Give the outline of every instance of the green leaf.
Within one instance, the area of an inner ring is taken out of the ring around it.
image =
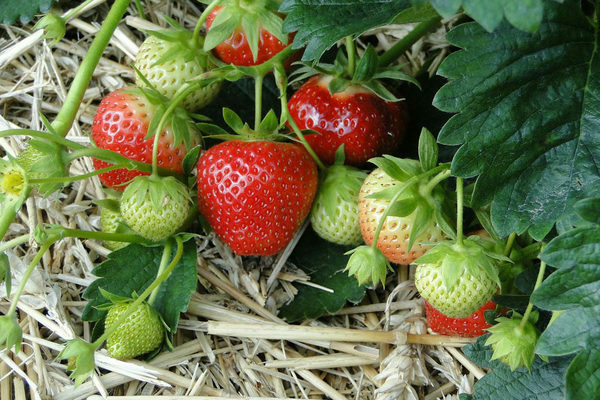
[[[514,26],[521,30],[534,33],[538,29],[543,17],[543,5],[542,0],[504,0],[504,13],[507,20]]]
[[[567,371],[566,378],[567,382],[566,389],[568,399],[597,399],[600,392],[600,350],[596,349],[590,349],[589,351],[585,351],[578,354],[569,367]]]
[[[427,128],[423,128],[420,135],[419,140],[418,149],[419,159],[421,164],[424,171],[427,171],[436,167],[437,165],[438,153],[438,149],[437,145],[436,140],[431,133]]]
[[[40,12],[47,12],[54,0],[30,0],[26,1],[18,0],[2,0],[0,3],[0,22],[7,24],[13,24],[18,18],[22,24],[30,21],[34,16]]]
[[[187,153],[182,162],[184,174],[188,175],[191,174],[196,165],[203,147],[199,145],[193,148]]]
[[[524,367],[512,371],[506,366],[499,364],[492,372],[487,374],[475,384],[474,393],[471,400],[521,400],[525,399],[548,400],[564,400],[565,373],[571,359],[570,357],[552,358],[547,363],[536,357],[530,372]]]
[[[427,4],[414,7],[408,8],[402,11],[396,16],[392,22],[392,24],[405,24],[418,22],[422,22],[430,20],[438,15],[435,9],[428,3]]]
[[[284,22],[283,28],[285,32],[297,32],[292,47],[298,49],[306,45],[302,60],[310,61],[319,59],[324,52],[339,40],[347,36],[360,34],[373,27],[390,23],[400,12],[411,7],[411,0],[398,0],[394,1],[384,0],[284,0],[280,8],[281,12],[288,14]]]
[[[589,226],[572,230],[552,240],[545,248],[540,258],[545,261],[550,265],[556,268],[566,268],[581,264],[600,265],[600,228],[597,226]]]
[[[463,0],[463,7],[466,13],[474,19],[488,31],[492,31],[499,25],[503,18],[503,5],[504,0]]]
[[[550,356],[571,354],[576,353],[582,350],[588,350],[596,348],[600,345],[600,305],[590,308],[576,308],[561,314],[542,334],[537,344],[536,351],[538,354]]]
[[[551,310],[562,310],[580,307],[592,307],[600,304],[600,269],[598,265],[578,265],[580,266],[569,267],[558,270],[548,277],[538,289],[534,293],[531,300],[540,307]]]
[[[344,307],[347,301],[357,303],[362,299],[365,293],[365,287],[358,285],[356,279],[343,272],[349,258],[345,253],[353,247],[333,244],[320,238],[309,228],[301,239],[291,257],[292,262],[310,275],[310,282],[324,286],[335,291],[330,293],[323,290],[301,284],[295,285],[298,289],[298,293],[292,302],[280,308],[280,315],[291,322],[307,318],[311,319],[316,318],[327,312],[333,313]]]
[[[457,13],[462,4],[462,0],[430,0],[431,4],[440,15],[445,18],[449,18],[453,16],[453,15]]]
[[[593,166],[600,162],[600,149],[597,145],[597,134],[600,130],[600,110],[597,99],[600,95],[600,59],[597,52],[598,34],[589,20],[582,12],[579,0],[566,0],[563,5],[552,1],[545,2],[545,18],[535,35],[522,32],[504,23],[493,33],[488,33],[475,23],[462,24],[446,36],[451,43],[463,49],[448,56],[439,69],[440,74],[453,80],[437,93],[434,103],[441,110],[458,113],[447,122],[437,139],[441,144],[462,145],[454,157],[452,164],[453,175],[463,177],[478,176],[473,197],[473,207],[479,207],[491,202],[491,218],[496,229],[503,238],[513,232],[522,233],[529,228],[536,239],[542,239],[556,222],[574,213],[572,205],[578,200],[596,195],[600,189],[600,175]]]
[[[596,224],[600,224],[600,198],[588,198],[590,199],[585,199],[578,202],[574,205],[576,212],[585,220]]]
[[[107,260],[97,266],[92,272],[100,278],[93,282],[84,293],[84,298],[89,300],[82,314],[82,319],[88,321],[97,321],[103,318],[107,312],[96,309],[107,302],[99,289],[103,289],[118,296],[131,297],[134,292],[140,294],[147,288],[156,277],[163,251],[163,247],[147,247],[136,244],[131,244],[124,248],[110,253]],[[184,252],[180,261],[166,281],[161,285],[155,300],[153,307],[159,312],[172,333],[176,331],[180,313],[186,311],[191,294],[196,289],[196,247],[193,241],[189,241],[184,246]]]

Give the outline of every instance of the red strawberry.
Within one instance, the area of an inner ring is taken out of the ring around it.
[[[151,164],[154,138],[145,139],[150,121],[156,108],[145,96],[129,91],[116,91],[107,95],[101,102],[98,108],[92,125],[91,136],[97,147],[114,151],[130,159]],[[160,136],[158,154],[158,166],[177,172],[182,173],[182,161],[187,151],[186,145],[182,142],[175,145],[175,134],[168,124]],[[130,181],[138,175],[149,175],[141,171],[122,169],[117,169],[99,175],[101,182],[107,186],[122,191],[126,187],[125,183]],[[94,166],[97,170],[112,165],[97,159],[93,159]],[[199,138],[192,137],[190,145],[199,144]]]
[[[291,98],[289,102],[290,114],[300,129],[310,129],[321,133],[306,135],[306,139],[317,154],[325,163],[333,164],[335,152],[340,145],[345,144],[346,164],[361,165],[371,158],[385,153],[390,154],[396,150],[404,134],[406,121],[406,113],[403,103],[386,101],[360,85],[351,84],[342,92],[331,94],[327,86],[333,77],[317,75],[306,82]]]
[[[317,186],[317,167],[305,149],[295,144],[264,141],[242,141],[234,140],[221,143],[211,148],[202,155],[198,164],[198,199],[199,209],[218,236],[223,240],[239,255],[272,255],[280,251],[286,246],[310,211]]]
[[[436,309],[425,300],[427,325],[433,331],[440,334],[445,335],[468,337],[478,337],[488,332],[485,330],[492,326],[486,320],[484,314],[485,310],[495,310],[496,304],[490,300],[476,311],[476,312],[465,318],[454,318],[448,317]]]
[[[258,51],[255,58],[252,52],[248,40],[248,36],[242,23],[240,23],[227,38],[215,47],[213,51],[217,57],[227,64],[232,64],[240,66],[250,66],[262,64],[287,47],[284,43],[268,30],[261,25],[258,31]],[[222,12],[225,8],[217,5],[208,16],[206,22],[207,37],[210,33],[211,27],[218,14]],[[232,13],[237,13],[238,11],[235,6],[229,6]],[[290,33],[288,43],[291,43],[293,37]],[[249,15],[244,9],[240,12],[244,12]],[[258,12],[265,12],[263,9]]]

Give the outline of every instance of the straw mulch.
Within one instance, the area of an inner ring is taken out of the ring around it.
[[[157,397],[211,399],[225,398],[388,399],[449,399],[471,391],[474,382],[486,373],[466,359],[457,344],[429,338],[430,344],[407,344],[419,337],[407,335],[427,333],[422,300],[418,299],[406,266],[387,284],[386,289],[369,290],[362,304],[349,306],[332,315],[304,322],[299,330],[276,317],[278,308],[295,296],[294,284],[311,284],[303,273],[286,261],[295,241],[278,258],[239,258],[211,234],[198,240],[198,288],[181,320],[172,352],[164,352],[150,362],[113,360],[102,350],[96,354],[97,372],[87,382],[75,389],[64,364],[54,360],[66,341],[77,336],[89,340],[92,326],[80,318],[85,302],[80,296],[94,278],[90,271],[109,254],[102,244],[92,240],[66,239],[55,245],[45,256],[28,283],[18,309],[25,337],[22,353],[0,351],[0,399],[52,399],[59,400],[112,398],[153,399]],[[0,130],[15,128],[42,129],[40,115],[55,116],[83,56],[109,7],[107,0],[97,0],[68,24],[67,37],[52,47],[28,26],[0,27]],[[153,0],[147,2],[147,21],[139,18],[134,6],[116,32],[97,69],[68,139],[89,144],[88,130],[101,96],[133,82],[134,75],[130,66],[144,35],[140,29],[151,29],[166,25],[160,16],[167,14],[191,29],[202,9],[196,1]],[[96,178],[71,184],[60,193],[44,198],[35,195],[26,202],[4,240],[32,231],[37,224],[47,222],[85,230],[98,230],[98,209],[92,201],[105,197]],[[417,70],[427,59],[436,58],[430,67],[433,72],[447,50],[444,28],[416,44],[406,56],[409,69]],[[8,250],[15,287],[36,250],[33,242]],[[366,33],[377,37],[380,48],[387,48],[409,31],[411,26],[392,26]],[[26,137],[0,138],[0,156],[16,155],[26,147]],[[73,163],[71,173],[80,174],[92,170],[91,160],[86,159]],[[8,310],[5,286],[0,284],[0,313]],[[347,331],[334,331],[330,328],[351,329]]]

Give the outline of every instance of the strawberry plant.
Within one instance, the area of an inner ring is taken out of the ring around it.
[[[471,361],[489,370],[470,388],[460,387],[460,399],[599,399],[600,252],[600,146],[600,64],[598,55],[600,2],[596,0],[351,0],[212,0],[193,5],[194,19],[165,17],[167,29],[133,33],[140,44],[126,87],[91,101],[98,106],[87,140],[73,140],[72,129],[88,98],[99,62],[128,12],[144,17],[145,0],[116,0],[112,2],[57,107],[53,105],[28,128],[0,131],[1,144],[13,137],[28,138],[19,155],[2,148],[0,166],[0,282],[7,296],[0,318],[0,345],[18,352],[32,333],[24,335],[17,311],[28,281],[46,254],[71,238],[86,239],[94,256],[80,317],[95,324],[91,333],[63,343],[57,360],[68,360],[75,384],[82,384],[96,369],[95,353],[105,342],[109,356],[152,358],[186,335],[178,335],[180,313],[185,312],[194,292],[215,284],[219,298],[265,295],[261,317],[280,323],[316,319],[361,301],[385,304],[385,324],[371,312],[359,323],[386,331],[395,320],[388,315],[398,288],[413,287],[410,300],[419,302],[405,322],[427,317],[428,329],[443,335],[482,336],[462,350]],[[6,0],[0,4],[0,22],[23,23],[34,18],[49,48],[72,38],[68,23],[95,2],[83,0],[68,12],[35,15],[63,2]],[[100,215],[101,231],[95,222],[72,225],[55,216],[47,223],[32,215],[19,233],[10,225],[34,203],[81,196],[89,183],[99,186],[88,212]],[[312,286],[285,283],[285,293],[295,298],[284,306],[271,290],[284,265],[300,269]],[[417,330],[424,327],[396,324],[406,331],[406,343],[395,337],[395,349],[434,339]],[[253,287],[244,266],[274,263],[273,275]],[[379,382],[374,399],[395,385],[387,371],[376,374],[365,368],[360,377]],[[322,345],[353,354],[363,350],[331,341],[309,341],[311,350]],[[13,269],[18,245],[34,249],[17,275]],[[204,321],[185,320],[206,346]],[[399,26],[406,30],[389,42],[381,33]],[[205,251],[229,261],[210,264],[201,253]],[[74,197],[64,194],[74,182],[85,182]],[[486,235],[464,237],[463,229],[485,229]],[[82,160],[92,161],[95,170],[77,168]],[[243,306],[255,311],[263,304],[246,300]],[[334,399],[324,381],[314,386]],[[229,276],[232,284],[216,285],[221,277]],[[313,385],[319,378],[302,376]]]

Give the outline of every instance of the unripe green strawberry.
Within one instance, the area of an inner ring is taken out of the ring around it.
[[[111,233],[115,233],[118,229],[120,224],[124,223],[123,217],[121,216],[120,211],[111,209],[111,208],[102,206],[100,212],[100,220],[101,228],[103,232]],[[112,251],[118,250],[128,245],[128,242],[122,242],[107,240],[103,240],[103,246]]]
[[[164,328],[159,313],[146,303],[141,303],[113,333],[107,338],[107,349],[111,357],[119,359],[128,359],[136,357],[152,351],[156,349],[161,345],[164,335]],[[128,308],[131,302],[123,302],[115,304],[109,309],[105,321],[105,329],[109,329]]]
[[[139,49],[135,62],[135,66],[140,72],[157,90],[161,94],[170,99],[174,96],[176,92],[185,82],[206,72],[208,64],[206,56],[197,57],[191,49],[185,47],[182,42],[174,40],[165,40],[170,35],[158,37],[154,35],[149,35]],[[188,95],[182,102],[181,106],[190,111],[197,111],[211,102],[217,95],[220,89],[221,83],[217,81],[201,88]],[[141,87],[146,86],[140,76],[136,75],[136,86]],[[206,65],[201,65],[201,60]]]
[[[343,146],[341,152],[336,152],[336,163],[327,169],[326,174],[317,192],[313,205],[310,218],[313,229],[319,236],[331,242],[342,245],[359,245],[362,241],[358,212],[358,196],[362,183],[366,177],[366,173],[353,167],[343,165]]]
[[[130,228],[144,238],[156,242],[164,240],[179,230],[184,224],[189,216],[191,199],[187,190],[186,186],[172,177],[144,176],[137,176],[125,190],[121,199],[120,209],[122,217]]]
[[[447,238],[438,223],[433,218],[420,236],[413,239],[414,245],[409,250],[410,235],[414,225],[417,212],[416,210],[408,215],[402,217],[394,216],[388,216],[383,224],[379,238],[376,245],[390,262],[401,264],[410,264],[418,257],[423,255],[431,247],[431,243],[443,241]],[[368,197],[373,194],[403,183],[398,181],[387,174],[381,168],[377,168],[367,176],[360,190],[358,208],[361,231],[366,244],[371,245],[374,239],[375,233],[380,220],[386,209],[390,204],[389,200],[372,198]],[[408,193],[399,200],[411,199],[412,194]],[[417,161],[413,161],[416,166]]]
[[[494,254],[486,250],[484,246],[478,243],[479,239],[475,237],[469,237],[461,243],[445,242],[439,244],[414,262],[417,266],[415,274],[415,284],[422,297],[426,300],[436,309],[451,318],[465,318],[477,311],[480,307],[487,303],[498,290],[500,283],[498,276],[497,264],[499,260],[507,260],[503,256]]]

